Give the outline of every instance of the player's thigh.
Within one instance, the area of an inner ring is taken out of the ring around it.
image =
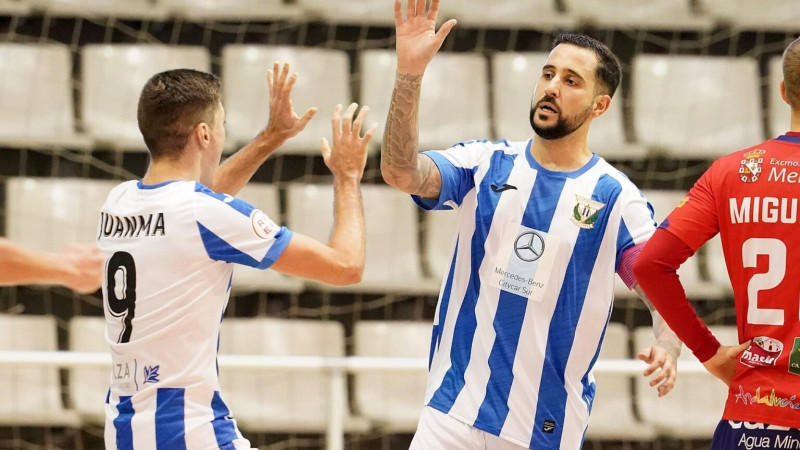
[[[795,448],[800,445],[800,430],[796,428],[779,427],[756,423],[721,420],[715,431],[710,450],[743,450],[785,448]]]
[[[452,418],[448,415],[430,407],[424,407],[419,420],[417,429],[408,450],[481,450],[485,447],[478,429]]]

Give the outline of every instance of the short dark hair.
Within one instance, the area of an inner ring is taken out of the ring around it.
[[[139,100],[137,113],[139,128],[153,160],[165,157],[175,157],[180,155],[192,131],[199,123],[204,122],[213,126],[214,114],[221,97],[221,80],[215,75],[190,69],[175,69],[156,74],[149,79],[142,90]]]
[[[788,45],[783,54],[783,59],[782,66],[786,95],[792,108],[800,108],[800,37]]]
[[[607,94],[612,98],[621,81],[622,77],[622,72],[621,65],[618,59],[608,47],[599,41],[588,36],[580,34],[564,33],[556,36],[553,42],[553,48],[563,43],[573,45],[592,50],[597,58],[598,62],[596,73],[600,88],[602,93]]]

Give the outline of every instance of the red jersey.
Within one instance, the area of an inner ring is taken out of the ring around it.
[[[718,159],[691,189],[683,203],[671,213],[661,226],[679,238],[695,251],[719,231],[734,295],[738,331],[740,342],[752,340],[750,347],[740,356],[735,378],[731,382],[723,419],[752,421],[792,427],[800,427],[800,204],[800,133],[788,133],[777,138]]]

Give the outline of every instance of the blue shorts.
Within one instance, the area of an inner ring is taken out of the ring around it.
[[[715,431],[710,450],[757,450],[780,449],[793,449],[800,448],[800,429],[784,427],[759,423],[743,422],[723,420],[718,425]]]

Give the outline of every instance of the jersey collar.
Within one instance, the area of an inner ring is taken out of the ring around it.
[[[796,132],[790,131],[785,134],[777,137],[776,140],[778,140],[791,143],[800,144],[800,132]]]

